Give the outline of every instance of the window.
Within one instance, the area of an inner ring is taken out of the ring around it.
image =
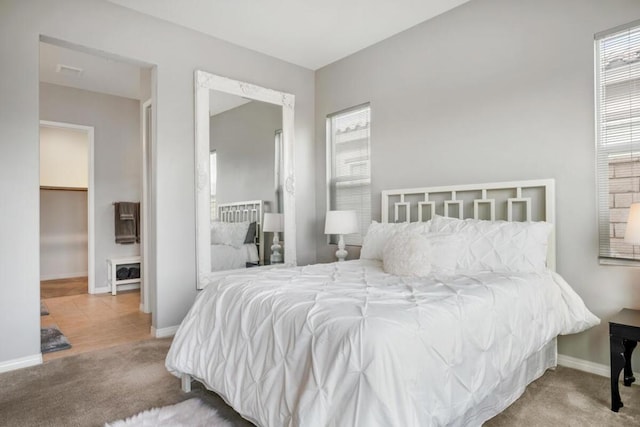
[[[211,218],[212,220],[217,219],[217,205],[216,201],[217,187],[217,155],[215,150],[210,152],[210,192]]]
[[[358,233],[344,236],[345,243],[349,245],[361,245],[363,237],[371,221],[370,134],[370,108],[368,104],[327,116],[327,152],[328,210],[356,210],[360,229]],[[330,243],[337,243],[338,236],[330,236]]]
[[[596,35],[596,117],[598,198],[600,257],[604,259],[627,259],[640,260],[640,246],[634,246],[623,242],[629,206],[634,202],[640,202],[640,21],[633,24]]]

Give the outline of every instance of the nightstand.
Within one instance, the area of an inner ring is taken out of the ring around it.
[[[619,408],[624,406],[621,400],[619,390],[619,377],[620,373],[624,368],[624,386],[630,386],[635,380],[631,365],[631,358],[633,351],[640,340],[640,310],[624,309],[609,320],[610,340],[611,387],[611,411],[618,412]]]

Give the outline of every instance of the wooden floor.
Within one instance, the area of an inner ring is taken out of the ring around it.
[[[78,277],[76,278],[62,279],[42,281],[40,283],[41,295],[41,299],[45,299],[66,296],[87,294],[88,290],[88,277]]]
[[[41,327],[56,324],[71,343],[72,347],[66,350],[42,354],[45,361],[80,353],[98,350],[121,344],[152,338],[150,333],[151,315],[143,313],[139,310],[140,300],[140,291],[130,291],[120,292],[115,296],[108,294],[91,295],[86,293],[86,286],[84,294],[64,296],[43,299],[51,314],[41,317]]]

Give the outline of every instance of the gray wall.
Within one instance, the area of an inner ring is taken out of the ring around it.
[[[313,144],[314,72],[103,1],[91,0],[30,1],[4,0],[0,3],[0,39],[12,42],[0,44],[0,186],[0,201],[12,209],[0,209],[0,311],[9,322],[0,322],[0,335],[6,338],[0,349],[0,363],[40,353],[39,332],[39,210],[38,151],[39,103],[38,52],[40,35],[155,66],[152,76],[153,83],[155,136],[152,159],[154,217],[151,232],[155,245],[149,261],[156,290],[152,293],[153,327],[166,328],[179,324],[196,296],[195,275],[194,92],[193,80],[194,70],[200,69],[295,95],[296,178],[298,227],[297,232],[298,258],[301,263],[315,261],[314,224],[315,217]]]
[[[140,201],[142,190],[142,149],[140,133],[140,101],[46,83],[40,83],[40,119],[44,120],[70,123],[94,127],[94,148],[95,266],[95,286],[98,291],[107,291],[107,270],[106,259],[111,256],[127,256],[140,254],[140,244],[122,245],[115,243],[113,201]]]
[[[40,197],[40,280],[46,280],[86,276],[88,267],[87,191],[47,190],[41,189]]]
[[[324,68],[316,72],[316,198],[317,212],[316,237],[319,261],[332,260],[335,247],[329,247],[322,233],[322,219],[326,210],[324,121],[327,114],[366,102],[371,102],[372,177],[374,218],[379,218],[381,190],[385,189],[544,178],[555,178],[557,189],[557,218],[558,270],[582,297],[590,309],[604,321],[600,326],[581,334],[559,339],[559,351],[564,354],[608,365],[608,335],[606,319],[623,307],[640,307],[640,269],[599,265],[595,191],[593,41],[595,33],[640,18],[640,2],[633,0],[473,0],[462,6]]]
[[[282,107],[271,104],[253,101],[243,105],[213,116],[210,121],[210,148],[217,151],[217,199],[219,203],[226,203],[247,200],[263,200],[268,203],[271,213],[276,211],[276,197],[274,183],[275,130],[282,128]]]

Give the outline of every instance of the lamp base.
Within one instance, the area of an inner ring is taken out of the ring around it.
[[[279,253],[272,253],[272,255],[270,257],[270,264],[274,264],[283,263],[283,259],[281,254]]]
[[[345,248],[345,245],[343,235],[340,235],[338,245],[338,249],[336,252],[336,256],[339,262],[345,261],[346,257],[347,257],[348,253]]]
[[[273,264],[283,263],[283,257],[281,253],[280,252],[282,247],[279,243],[278,234],[278,232],[274,232],[274,234],[273,243],[271,247],[272,253],[270,257],[270,263]]]

